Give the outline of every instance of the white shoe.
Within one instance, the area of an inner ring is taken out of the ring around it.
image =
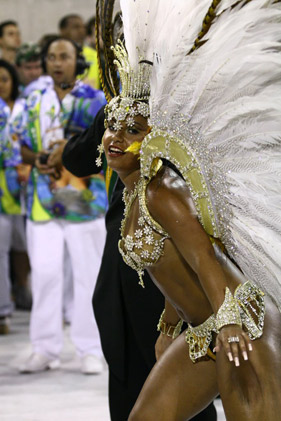
[[[41,354],[37,353],[33,353],[28,359],[24,365],[19,368],[20,373],[35,373],[44,371],[49,369],[52,370],[58,369],[60,366],[60,361],[57,359],[51,359]]]
[[[81,370],[83,374],[100,374],[103,370],[103,364],[100,358],[97,357],[91,354],[84,356],[81,361]]]

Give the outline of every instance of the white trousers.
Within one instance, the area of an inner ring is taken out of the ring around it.
[[[64,273],[63,296],[63,318],[65,322],[71,323],[73,310],[73,301],[74,297],[73,284],[73,280],[71,260],[66,244],[65,243],[64,260]]]
[[[103,218],[92,221],[78,223],[60,220],[53,220],[42,223],[27,221],[27,243],[31,267],[31,283],[33,302],[30,325],[30,336],[34,352],[37,352],[52,358],[58,357],[63,345],[63,319],[62,312],[63,298],[64,260],[65,243],[70,256],[73,276],[74,296],[71,329],[71,338],[76,348],[78,355],[82,357],[88,354],[92,354],[98,356],[102,355],[99,333],[94,317],[92,306],[92,297],[100,265],[105,239],[105,223]]]

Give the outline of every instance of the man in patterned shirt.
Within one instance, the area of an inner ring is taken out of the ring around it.
[[[36,372],[59,366],[59,356],[62,346],[62,302],[64,267],[64,248],[66,244],[70,257],[73,275],[74,291],[73,313],[71,327],[71,337],[81,361],[81,370],[85,373],[99,373],[102,369],[100,339],[91,306],[91,299],[99,267],[104,244],[105,234],[104,219],[107,203],[104,181],[99,177],[88,177],[81,180],[71,175],[65,168],[51,164],[59,149],[72,134],[81,132],[91,124],[96,114],[105,101],[103,93],[94,89],[80,81],[75,81],[78,75],[84,73],[87,65],[78,46],[71,41],[59,37],[47,44],[43,53],[43,68],[52,79],[54,83],[41,91],[32,92],[27,101],[23,120],[27,121],[26,128],[20,136],[23,161],[33,166],[27,189],[27,239],[31,268],[33,306],[31,314],[30,333],[33,350],[33,354],[21,368],[21,372]]]

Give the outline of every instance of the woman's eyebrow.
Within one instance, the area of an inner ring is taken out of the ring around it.
[[[142,130],[146,130],[146,129],[143,124],[136,121],[134,122],[134,126],[135,126],[140,129]]]

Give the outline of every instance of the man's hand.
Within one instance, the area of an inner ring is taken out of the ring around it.
[[[51,142],[50,147],[50,149],[54,149],[50,154],[47,163],[50,167],[54,167],[59,171],[61,171],[63,165],[62,164],[62,156],[64,148],[68,140],[64,139],[60,139],[62,140],[57,140],[53,142]]]
[[[29,178],[30,172],[32,167],[30,165],[24,164],[19,164],[16,168],[18,176],[18,179],[19,183],[27,183]]]
[[[41,156],[49,153],[46,151],[40,151],[40,152],[36,154],[35,162],[35,166],[41,174],[44,174],[49,175],[55,178],[56,179],[60,178],[60,172],[55,168],[48,165],[48,161],[47,164],[41,164],[40,159]]]
[[[159,359],[161,356],[172,343],[173,341],[174,340],[170,337],[161,333],[160,334],[155,345],[155,350],[156,360],[160,360]]]

